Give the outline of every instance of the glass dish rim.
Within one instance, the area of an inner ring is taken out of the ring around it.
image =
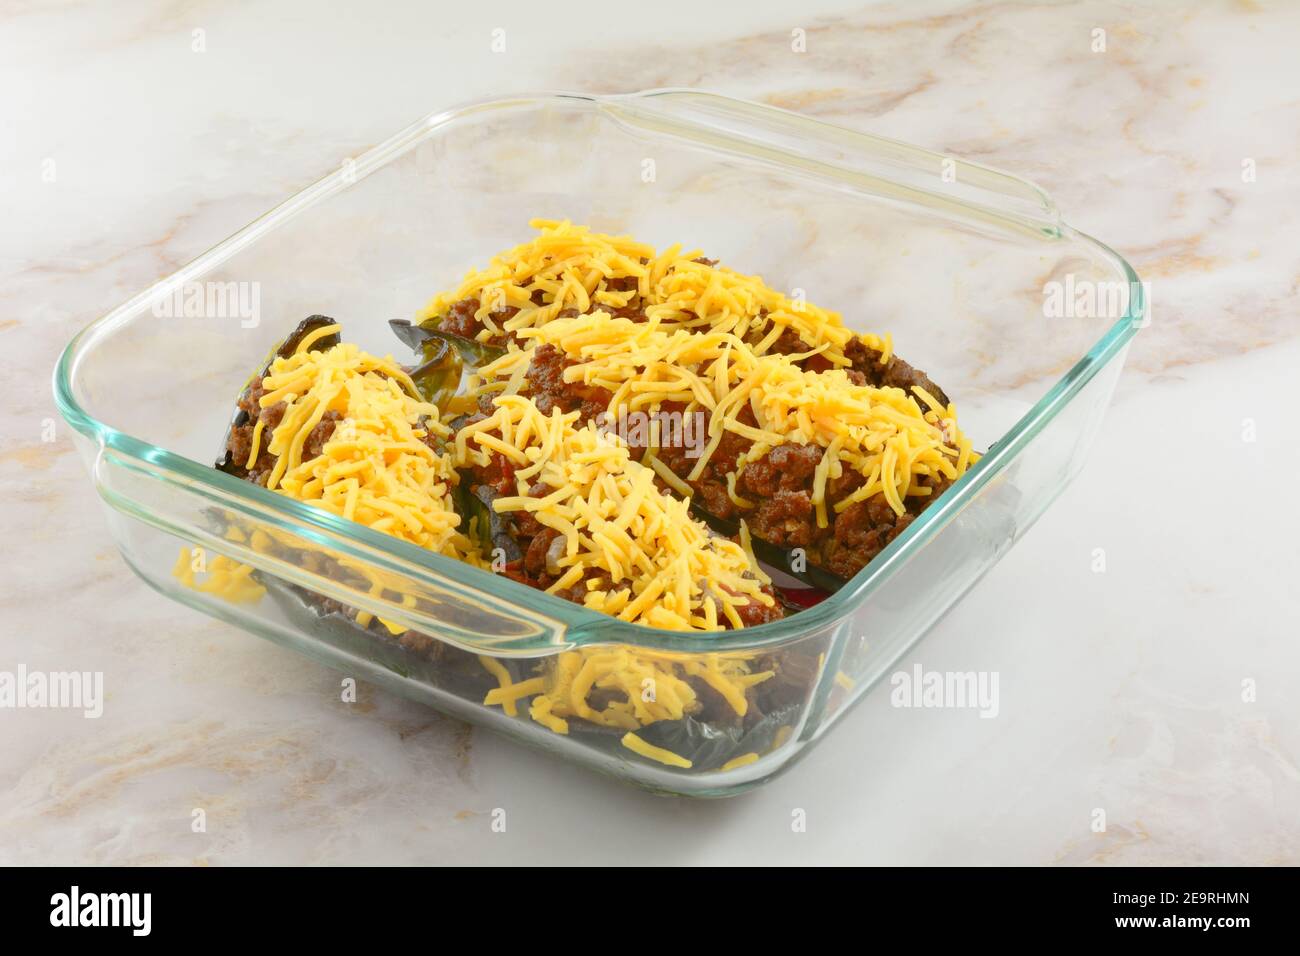
[[[543,92],[482,99],[429,114],[355,159],[296,193],[211,248],[81,329],[65,347],[54,370],[54,395],[62,418],[95,443],[101,456],[110,449],[157,470],[159,480],[183,486],[296,534],[315,537],[357,560],[378,563],[438,588],[438,576],[462,586],[490,592],[512,611],[526,609],[564,625],[561,634],[500,648],[475,647],[475,651],[503,656],[538,656],[577,647],[613,643],[680,653],[741,652],[791,643],[836,623],[880,587],[975,498],[1106,364],[1119,354],[1139,328],[1146,309],[1143,288],[1133,267],[1113,249],[1057,220],[1052,233],[1088,244],[1115,265],[1132,292],[1125,312],[972,467],[836,594],[792,617],[749,628],[718,632],[676,632],[623,621],[437,554],[244,481],[98,422],[75,398],[72,387],[78,361],[101,338],[161,292],[210,269],[302,211],[378,169],[434,131],[486,109],[535,106],[561,99],[615,107],[653,98],[688,97],[780,114],[782,121],[804,127],[810,139],[827,132],[871,144],[920,150],[909,144],[851,130],[774,107],[698,90],[658,89],[634,93],[605,95],[564,92]],[[987,167],[979,168],[1036,191],[1051,208],[1047,193],[1022,178]],[[770,151],[755,145],[748,159],[771,162]],[[428,617],[429,629],[438,634],[438,619]],[[746,152],[729,139],[729,150]]]

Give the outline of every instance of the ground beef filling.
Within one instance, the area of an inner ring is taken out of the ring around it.
[[[251,482],[265,486],[278,458],[267,451],[271,435],[282,419],[287,406],[283,401],[263,409],[259,402],[264,392],[262,379],[258,378],[240,398],[237,408],[245,414],[242,423],[232,426],[227,445],[231,464],[244,472],[244,477]],[[303,461],[319,456],[341,418],[338,412],[328,411],[309,434],[303,448]],[[257,459],[251,468],[246,467],[252,447],[252,437],[258,420],[263,421],[263,431]]]
[[[557,408],[563,413],[580,412],[580,422],[601,421],[614,395],[606,389],[581,383],[565,383],[563,377],[565,369],[575,364],[554,345],[542,344],[533,350],[526,376],[530,396],[540,412],[548,416]]]
[[[881,495],[854,504],[837,514],[832,506],[861,487],[865,479],[858,473],[846,471],[840,478],[828,480],[826,491],[827,528],[818,527],[812,495],[815,471],[825,449],[813,444],[789,444],[776,447],[760,460],[743,465],[736,478],[736,495],[755,504],[751,510],[735,504],[727,490],[727,474],[736,469],[737,460],[752,444],[750,440],[727,431],[700,478],[689,482],[701,505],[712,514],[734,520],[744,519],[755,537],[784,549],[802,548],[809,563],[847,580],[858,572],[906,528],[947,485],[935,482],[930,496],[906,498],[907,513],[898,516]],[[656,453],[677,475],[685,480],[697,461],[680,448],[664,448]],[[755,425],[748,407],[738,417],[744,424]]]
[[[837,515],[832,506],[862,486],[863,476],[849,472],[827,482],[827,528],[818,528],[812,495],[814,473],[824,451],[819,445],[780,445],[759,461],[746,464],[736,478],[737,495],[756,504],[751,510],[737,506],[727,491],[727,474],[736,470],[738,458],[751,447],[751,440],[727,431],[699,479],[686,479],[698,461],[683,447],[661,447],[655,454],[692,488],[698,503],[708,512],[724,519],[745,520],[754,536],[781,548],[803,548],[809,563],[846,579],[854,575],[901,533],[948,484],[944,479],[921,479],[934,490],[929,495],[906,498],[907,513],[898,516],[881,495],[853,504]],[[602,421],[612,395],[604,389],[563,382],[564,369],[574,363],[552,345],[537,346],[526,376],[533,400],[547,415],[552,408],[579,412],[583,421]],[[895,369],[894,377],[906,375],[930,381],[896,358],[884,370]],[[757,424],[749,408],[744,407],[738,419],[749,426]],[[683,408],[665,406],[664,411],[682,412]],[[673,491],[660,481],[661,490]]]
[[[880,361],[883,353],[869,347],[860,339],[854,338],[845,348],[845,357],[853,363],[853,369],[863,375],[867,384],[877,387],[898,387],[912,395],[911,386],[918,385],[946,407],[950,403],[946,393],[923,372],[915,368],[895,355],[891,355],[889,361],[882,365]]]

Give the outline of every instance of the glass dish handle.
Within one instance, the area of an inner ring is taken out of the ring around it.
[[[166,594],[205,583],[214,555],[254,569],[253,580],[282,596],[296,594],[305,608],[314,603],[303,592],[332,599],[392,624],[434,636],[473,653],[532,656],[569,648],[563,602],[554,616],[536,607],[539,595],[528,590],[521,600],[509,600],[480,588],[482,571],[425,551],[307,505],[285,499],[261,505],[257,494],[274,495],[262,489],[223,492],[220,486],[228,476],[201,479],[162,468],[136,452],[134,439],[119,434],[99,449],[91,465],[97,492],[113,509],[167,534],[121,541],[124,556],[136,571]],[[192,558],[200,557],[197,582],[178,572],[178,545]],[[222,601],[221,594],[204,590],[202,600]],[[258,611],[241,602],[240,611]],[[188,604],[200,598],[187,593]]]
[[[956,206],[970,216],[990,222],[1024,228],[1054,237],[1060,234],[1061,223],[1056,204],[1044,190],[1028,180],[960,158],[814,120],[783,109],[698,91],[669,89],[601,98],[602,107],[622,123],[761,159],[802,170],[805,174],[859,191],[952,211]]]

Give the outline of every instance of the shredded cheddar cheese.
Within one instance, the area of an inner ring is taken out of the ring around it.
[[[653,470],[633,460],[626,444],[592,424],[576,427],[577,413],[543,415],[531,400],[522,396],[497,397],[493,415],[458,429],[453,446],[456,465],[488,467],[494,452],[512,459],[518,495],[499,497],[492,504],[497,513],[525,512],[564,539],[564,549],[555,562],[562,573],[547,589],[553,593],[585,585],[584,605],[626,621],[677,630],[697,629],[710,630],[744,626],[737,609],[752,603],[774,604],[751,558],[741,545],[717,536],[689,514],[689,503],[658,490]],[[536,497],[529,490],[537,483],[547,490]]]
[[[602,433],[592,423],[576,428],[577,413],[543,415],[530,399],[516,394],[495,398],[493,414],[456,432],[453,455],[458,466],[486,466],[495,452],[513,461],[518,495],[496,498],[492,507],[499,513],[527,512],[565,544],[556,564],[560,574],[550,592],[585,586],[584,605],[628,621],[672,629],[714,630],[743,624],[737,609],[753,601],[770,605],[774,599],[762,589],[766,581],[746,546],[715,536],[689,515],[687,502],[660,492],[654,484],[655,470],[631,459],[629,449],[615,436]],[[662,720],[679,720],[700,708],[692,678],[714,689],[740,717],[748,711],[747,689],[774,676],[772,671],[750,673],[750,655],[673,655],[617,646],[561,653],[540,675],[513,684],[503,664],[484,657],[479,662],[499,683],[483,700],[514,714],[517,701],[530,696],[529,716],[558,734],[567,734],[571,717],[629,732],[623,744],[644,756],[670,763],[682,759],[653,747],[630,732]],[[606,702],[598,708],[589,699],[598,691]]]
[[[460,520],[450,504],[449,489],[458,479],[447,455],[434,450],[425,440],[430,434],[447,439],[451,432],[439,422],[438,408],[423,401],[407,374],[390,358],[370,356],[347,342],[322,351],[309,351],[310,335],[291,357],[275,359],[263,380],[262,408],[285,402],[284,414],[272,432],[266,450],[277,457],[266,487],[382,532],[451,557],[465,557],[473,547],[458,530]],[[331,412],[339,417],[332,432],[315,456],[306,459],[304,449],[314,428]],[[336,325],[313,332],[317,337],[337,331]],[[256,444],[250,458],[257,460]]]
[[[621,645],[566,651],[544,665],[542,675],[512,683],[505,667],[490,658],[480,658],[481,665],[498,680],[499,686],[486,694],[484,704],[501,705],[512,715],[514,702],[530,696],[529,716],[558,734],[569,733],[569,718],[579,718],[604,727],[633,731],[663,720],[679,720],[699,710],[700,704],[692,680],[697,680],[716,691],[741,718],[748,712],[747,690],[775,676],[774,670],[752,671],[752,653],[692,654],[653,651]],[[596,692],[607,701],[598,710],[589,699]]]
[[[260,457],[263,440],[276,461],[265,482],[269,489],[425,548],[476,564],[483,563],[473,543],[459,531],[460,519],[451,506],[449,491],[458,479],[448,455],[429,446],[428,435],[446,439],[451,433],[439,420],[439,409],[423,401],[410,377],[390,358],[376,358],[347,343],[312,352],[313,343],[338,331],[337,324],[317,329],[302,339],[293,355],[275,358],[262,379],[262,409],[284,402],[283,414],[268,436],[260,416],[251,436],[250,466]],[[183,584],[238,602],[259,599],[264,590],[251,579],[252,568],[217,557],[208,580],[198,585],[181,561],[174,571]],[[342,566],[358,574],[372,596],[383,596],[389,589],[377,570],[351,559],[339,559]],[[315,454],[306,454],[313,431],[330,414],[336,425]],[[272,551],[272,542],[259,529],[250,544],[256,551]],[[380,622],[393,634],[403,633],[404,626],[380,618]],[[364,628],[375,618],[363,611],[355,619]],[[401,595],[403,605],[414,607],[414,597]]]
[[[203,549],[182,547],[172,573],[185,586],[200,592],[210,594],[233,604],[246,604],[259,602],[266,592],[265,588],[250,577],[254,569],[250,566],[241,564],[226,556],[214,553],[209,560],[204,554]],[[198,580],[198,574],[207,574],[203,581]]]
[[[900,515],[943,482],[958,479],[978,457],[957,425],[956,410],[925,390],[859,385],[862,344],[885,366],[893,359],[892,337],[856,333],[833,313],[674,245],[662,251],[628,237],[601,234],[569,221],[537,220],[535,237],[498,256],[428,303],[420,318],[444,317],[456,304],[476,300],[477,339],[502,346],[506,354],[474,371],[467,390],[439,408],[424,401],[403,367],[347,344],[311,351],[339,326],[317,328],[303,338],[292,356],[275,358],[261,379],[261,409],[283,406],[280,417],[254,421],[245,468],[252,470],[265,452],[275,460],[262,479],[268,489],[423,548],[485,568],[488,564],[451,504],[460,469],[493,467],[504,458],[515,487],[491,501],[495,513],[529,517],[555,534],[546,559],[547,590],[624,621],[663,629],[713,631],[744,626],[744,609],[775,604],[744,520],[735,543],[714,533],[689,513],[692,488],[725,448],[745,448],[716,471],[739,512],[754,510],[743,471],[783,445],[814,445],[823,450],[809,482],[816,523],[823,529],[853,505],[876,497]],[[647,741],[643,728],[702,713],[702,693],[743,719],[750,710],[753,688],[777,675],[753,652],[687,654],[603,644],[555,654],[525,674],[489,655],[476,658],[491,680],[482,702],[568,735],[574,720],[616,731],[624,748],[666,766],[693,770],[692,760]],[[544,344],[566,356],[562,380],[587,396],[605,390],[611,415],[672,409],[707,421],[700,453],[686,471],[655,437],[637,454],[613,431],[557,408],[545,415],[529,395],[531,357]],[[203,566],[187,548],[173,570],[183,585],[239,604],[260,601],[266,592],[249,567],[217,554]],[[336,558],[358,591],[418,607],[401,582],[357,560]],[[257,551],[280,550],[277,534],[229,527],[226,538]],[[749,766],[762,758],[753,750],[720,763],[721,772]],[[451,421],[482,408],[487,411],[452,432]],[[782,726],[771,746],[778,750],[794,732]],[[834,682],[847,692],[855,681],[841,670]],[[362,611],[355,620],[365,628],[375,617]],[[395,635],[405,627],[379,619]],[[730,434],[748,445],[722,444]]]
[[[728,333],[750,342],[755,354],[767,353],[787,329],[794,331],[810,351],[819,351],[834,367],[851,365],[843,351],[856,334],[845,326],[839,314],[771,289],[762,279],[703,262],[700,250],[686,252],[677,244],[659,253],[652,247],[627,237],[601,234],[570,222],[534,219],[529,224],[540,232],[537,237],[493,258],[485,268],[471,271],[456,289],[436,295],[421,314],[421,319],[445,315],[452,304],[473,298],[479,301],[475,316],[484,326],[478,337],[485,341],[510,333],[543,326],[570,308],[582,313],[626,307],[635,297],[648,316],[666,327]],[[881,362],[887,362],[893,342],[870,335],[858,336],[870,347],[882,353]]]
[[[627,748],[640,755],[667,765],[689,770],[693,765],[692,761],[665,749],[650,744],[634,733],[630,732],[624,735],[621,742]]]
[[[724,772],[736,769],[749,765],[758,761],[761,755],[755,752],[750,752],[731,759],[724,763],[719,769]]]
[[[844,370],[812,371],[799,367],[794,356],[758,353],[743,340],[725,331],[696,332],[597,313],[553,320],[544,325],[519,331],[522,340],[549,344],[562,350],[573,363],[563,371],[565,381],[610,391],[609,415],[657,409],[668,403],[683,404],[686,416],[700,410],[709,414],[708,441],[687,479],[698,480],[727,431],[753,442],[728,476],[727,492],[742,510],[753,505],[736,492],[736,474],[783,443],[814,444],[826,449],[813,477],[812,499],[819,527],[828,527],[827,484],[851,468],[866,480],[832,506],[836,513],[878,494],[900,515],[906,512],[905,498],[931,494],[927,478],[957,479],[975,459],[969,439],[957,428],[955,407],[941,407],[934,397],[917,387],[913,396],[899,388],[855,384]],[[519,365],[528,363],[531,349],[515,349],[479,371],[483,382],[514,375]],[[682,490],[664,474],[668,468],[649,463],[675,489]],[[753,414],[755,426],[739,420],[745,408]]]

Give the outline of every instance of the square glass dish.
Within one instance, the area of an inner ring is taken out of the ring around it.
[[[482,102],[429,116],[292,198],[166,279],[93,323],[69,344],[56,369],[55,387],[125,560],[143,579],[169,597],[441,710],[659,792],[725,796],[768,781],[825,734],[1026,531],[1083,464],[1146,308],[1134,270],[1112,250],[1064,225],[1049,197],[1025,180],[975,164],[755,104],[699,92],[667,90],[616,96],[538,94]],[[305,316],[322,312],[341,321],[346,341],[409,361],[388,330],[388,319],[414,316],[437,291],[455,286],[468,269],[528,238],[530,217],[568,220],[663,247],[678,242],[836,312],[855,330],[892,334],[896,352],[943,385],[982,458],[835,595],[783,620],[737,631],[682,634],[626,623],[430,552],[213,469],[239,392],[276,343]],[[574,720],[564,735],[530,718],[526,701],[509,709],[483,701],[502,678],[508,684],[618,648],[685,673],[737,663],[781,672],[744,719],[705,720],[701,714],[649,723],[640,733],[651,745],[690,755],[691,767],[671,766],[622,746],[622,730]],[[321,596],[395,625],[363,631],[341,613],[322,611]],[[202,586],[221,561],[253,582],[244,591]],[[203,316],[187,317],[183,303],[195,287],[209,295]],[[375,586],[357,586],[359,568]]]

